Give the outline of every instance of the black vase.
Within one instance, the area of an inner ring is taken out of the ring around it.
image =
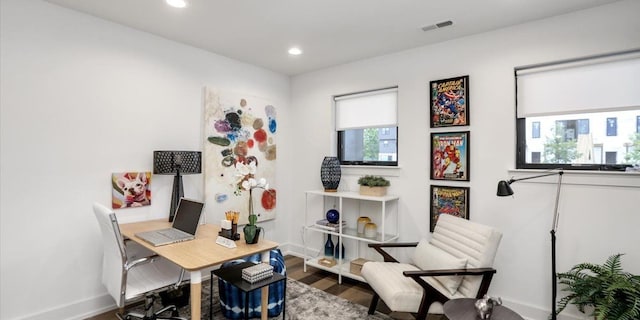
[[[341,172],[340,163],[337,157],[332,157],[326,156],[323,161],[321,168],[321,179],[325,192],[337,192],[338,187],[341,177]]]
[[[335,248],[330,234],[328,234],[327,237],[327,241],[325,242],[324,249],[324,253],[325,257],[332,258],[334,255],[334,248]]]
[[[340,259],[340,258],[344,260],[345,256],[345,248],[343,243],[341,242],[339,236],[338,239],[336,242],[334,250],[334,258],[336,259]]]

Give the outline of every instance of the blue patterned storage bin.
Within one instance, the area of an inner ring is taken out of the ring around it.
[[[218,279],[220,302],[222,314],[229,319],[244,319],[244,293],[232,285],[223,280]],[[269,285],[268,312],[268,317],[277,317],[282,311],[285,295],[285,287],[283,282],[279,282]],[[249,293],[249,318],[257,318],[261,317],[261,290],[256,290]],[[286,276],[286,268],[283,255],[279,249],[274,249],[270,251],[270,263],[274,268],[274,273],[279,273]],[[261,254],[256,254],[245,258],[231,261],[223,264],[221,268],[230,266],[247,261],[261,262]]]

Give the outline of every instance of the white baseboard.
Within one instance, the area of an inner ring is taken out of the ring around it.
[[[27,315],[17,319],[18,320],[44,320],[55,319],[80,320],[100,314],[116,308],[116,304],[110,295],[105,294],[100,296],[87,299],[36,313]]]

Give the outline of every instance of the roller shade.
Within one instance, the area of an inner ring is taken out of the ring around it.
[[[393,127],[397,126],[397,88],[393,88],[340,96],[333,97],[335,101],[336,127],[337,132],[349,129],[380,127]]]
[[[562,63],[539,67],[516,69],[517,101],[517,117],[521,118],[559,114],[620,110],[640,106],[640,52],[636,52],[568,63]]]

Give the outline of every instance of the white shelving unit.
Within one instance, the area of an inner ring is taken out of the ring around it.
[[[304,257],[304,272],[308,265],[320,269],[338,274],[338,282],[342,283],[343,276],[365,282],[364,278],[350,272],[350,263],[349,254],[343,259],[336,259],[336,265],[329,267],[317,262],[324,257],[321,252],[320,257],[311,257],[308,249],[324,246],[324,242],[309,244],[309,236],[313,233],[321,233],[324,240],[326,234],[338,236],[339,243],[344,244],[344,241],[356,241],[356,252],[353,259],[360,257],[360,249],[361,243],[381,243],[394,241],[398,239],[398,196],[391,195],[381,196],[367,196],[354,192],[325,192],[320,190],[305,191]],[[337,232],[324,229],[317,226],[315,222],[325,218],[326,210],[331,207],[327,205],[327,201],[333,201],[334,207],[340,212],[340,220],[348,221],[346,227],[340,226]],[[357,233],[357,220],[359,216],[369,216],[378,225],[376,238],[369,238]],[[369,208],[376,208],[366,212],[360,212],[363,205]],[[312,201],[321,202],[322,206],[310,205]],[[396,209],[389,211],[389,206]]]

